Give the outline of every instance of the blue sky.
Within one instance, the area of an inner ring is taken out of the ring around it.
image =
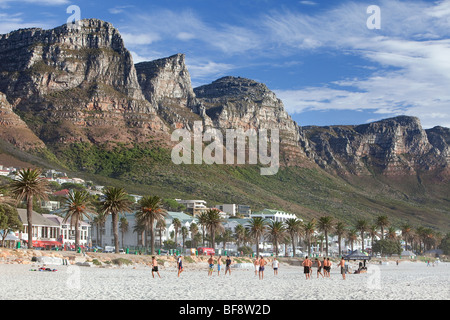
[[[81,18],[97,18],[110,22],[120,31],[127,47],[132,52],[134,63],[184,53],[194,86],[206,84],[226,75],[241,76],[265,83],[283,102],[287,111],[299,125],[359,124],[403,114],[419,117],[424,127],[429,128],[438,125],[450,127],[450,1],[401,1],[395,0],[341,1],[208,0],[84,1],[54,0],[0,0],[0,33],[6,33],[19,28],[30,27],[52,28],[64,24],[70,15],[66,10],[71,5],[78,5]],[[373,13],[366,10],[371,5],[377,5],[380,10],[380,29],[368,29],[367,22]]]

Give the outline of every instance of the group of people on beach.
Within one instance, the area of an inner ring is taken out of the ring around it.
[[[253,263],[255,268],[255,275],[259,275],[259,279],[261,280],[264,278],[264,274],[265,266],[267,265],[267,261],[265,260],[263,256],[259,256],[261,257],[256,257]],[[274,257],[274,258],[272,262],[272,266],[274,273],[275,276],[279,274],[278,273],[279,261]]]
[[[329,258],[324,257],[322,262],[317,258],[315,258],[315,265],[317,268],[317,277],[318,279],[320,274],[322,278],[326,277],[330,277],[332,263]],[[301,263],[304,268],[304,272],[306,279],[311,279],[313,263],[313,261],[306,256],[305,260]],[[344,280],[345,280],[345,276],[346,272],[345,267],[345,262],[343,258],[341,258],[341,259],[337,265],[337,266],[341,268],[341,274]],[[322,272],[322,268],[323,270],[323,275]]]
[[[315,258],[315,267],[317,267],[317,277],[322,276],[321,278],[330,277],[332,263],[329,258],[324,257],[322,262],[317,258]],[[264,272],[267,262],[262,255],[255,258],[253,263],[255,268],[255,275],[258,275],[260,280],[264,280]],[[307,255],[305,259],[302,263],[306,279],[311,279],[313,262]],[[208,270],[208,276],[213,276],[215,261],[212,254],[208,260],[209,267]],[[155,277],[154,273],[156,272],[161,279],[158,269],[158,264],[155,256],[152,256],[152,276]],[[225,276],[228,272],[231,276],[231,270],[232,260],[228,255],[225,261]],[[181,255],[177,257],[177,268],[178,272],[177,276],[180,277],[180,275],[184,270],[182,261],[182,257]],[[345,267],[345,262],[342,257],[337,265],[340,269],[344,281],[346,272]],[[272,262],[272,266],[275,276],[278,275],[279,262],[275,256]],[[219,277],[222,264],[222,255],[217,260],[217,272]]]
[[[231,269],[232,261],[230,257],[228,255],[225,261],[225,276],[228,272],[230,276],[231,274]],[[209,267],[208,272],[208,276],[210,276],[213,274],[214,268],[214,264],[215,262],[212,254],[211,254],[209,259],[208,260]],[[222,256],[218,256],[220,257],[217,260],[217,266],[218,274],[216,275],[220,276],[221,267],[222,263]]]

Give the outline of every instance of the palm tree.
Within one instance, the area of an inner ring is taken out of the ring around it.
[[[362,252],[364,252],[364,242],[365,238],[364,235],[366,231],[367,231],[369,227],[368,223],[366,219],[358,219],[356,222],[356,226],[355,228],[359,231],[361,235],[362,245]]]
[[[226,243],[231,242],[233,239],[233,232],[229,229],[227,229],[222,233],[223,249],[226,250]]]
[[[318,229],[323,232],[324,232],[325,237],[326,255],[327,257],[328,255],[328,233],[331,229],[332,231],[333,223],[333,218],[330,216],[325,216],[318,219]]]
[[[319,250],[322,254],[323,252],[323,243],[325,239],[325,236],[323,234],[319,234],[315,236],[315,238],[318,244],[319,242],[320,244]]]
[[[211,240],[211,246],[214,250],[215,248],[215,238],[216,232],[222,232],[224,228],[222,223],[223,221],[221,217],[220,216],[220,211],[217,209],[211,209],[206,212],[207,216],[207,220],[206,225],[210,232]]]
[[[316,227],[316,221],[313,217],[313,219],[305,224],[304,224],[303,228],[308,241],[308,256],[312,255],[311,254],[311,238],[315,231]]]
[[[134,232],[138,234],[138,243],[139,241],[139,234],[140,236],[140,244],[142,247],[146,247],[146,236],[145,238],[146,232],[146,228],[147,228],[143,221],[142,221],[136,217],[137,212],[135,215],[135,224],[133,229],[133,233]]]
[[[423,230],[422,237],[423,237],[422,240],[424,244],[424,251],[426,250],[430,250],[435,244],[436,240],[434,231],[430,228],[426,228]]]
[[[283,222],[281,221],[275,221],[271,220],[269,224],[268,223],[267,234],[268,238],[272,243],[275,247],[275,253],[277,257],[278,255],[278,243],[283,240],[286,235],[286,228]]]
[[[201,225],[202,229],[203,246],[205,246],[205,236],[207,225],[208,220],[208,216],[206,212],[203,212],[198,215],[197,216],[197,220],[199,225]]]
[[[103,228],[106,218],[106,215],[101,211],[99,210],[95,213],[97,213],[93,219],[93,224],[95,225],[96,229],[96,234],[97,232],[96,238],[96,242],[97,246],[100,246],[102,242],[102,233],[100,232]]]
[[[245,229],[243,225],[239,224],[238,224],[235,229],[235,234],[237,243],[237,247],[239,247],[241,242],[244,242],[245,236]]]
[[[197,244],[195,240],[197,235],[199,231],[198,229],[198,225],[195,223],[191,223],[189,230],[191,234],[191,239],[192,245],[195,249],[197,246]]]
[[[392,226],[388,228],[387,235],[388,239],[395,240],[397,239],[397,236],[395,227],[392,227]]]
[[[285,221],[286,226],[286,230],[289,234],[291,238],[293,250],[293,255],[295,258],[296,254],[296,239],[301,232],[302,230],[302,221],[298,219],[294,218],[290,218]]]
[[[379,235],[378,230],[378,226],[375,224],[371,224],[373,225],[369,225],[368,230],[367,230],[371,238],[371,242],[372,254],[373,256],[373,252],[374,238]]]
[[[250,234],[253,239],[255,239],[256,245],[256,256],[259,256],[259,244],[260,238],[264,235],[266,231],[267,221],[261,217],[254,217],[249,220],[249,228]]]
[[[145,221],[145,225],[146,225],[150,232],[151,240],[151,254],[153,255],[155,254],[154,247],[155,240],[154,237],[154,227],[155,221],[162,219],[167,215],[166,210],[162,208],[162,199],[157,196],[147,196],[142,198],[139,202],[139,206],[140,210],[136,215],[139,220]]]
[[[189,233],[189,231],[187,227],[186,226],[182,226],[181,229],[181,234],[183,243],[182,247],[183,251],[185,247],[185,240]]]
[[[124,234],[128,231],[129,227],[129,225],[128,221],[126,217],[121,217],[119,221],[119,228],[121,232],[122,239],[122,247],[124,247]]]
[[[89,212],[93,213],[95,209],[91,205],[88,192],[84,191],[71,191],[67,196],[65,206],[66,214],[62,222],[65,223],[70,219],[70,223],[71,227],[75,225],[75,248],[79,247],[80,234],[79,233],[79,225],[81,221],[85,218],[91,219]]]
[[[112,214],[113,229],[115,246],[115,253],[119,253],[119,247],[118,224],[118,217],[119,213],[129,211],[132,204],[126,192],[123,188],[113,187],[108,187],[104,193],[104,198],[102,201],[102,209],[105,214]]]
[[[177,239],[178,237],[178,232],[182,225],[181,222],[178,218],[174,218],[172,221],[173,227],[174,225],[175,232],[174,236],[175,240],[175,247],[178,247]]]
[[[342,253],[341,246],[341,240],[345,235],[347,233],[346,226],[342,221],[338,221],[334,227],[334,232],[338,237],[338,245],[339,255],[343,254]]]
[[[350,242],[351,246],[351,250],[353,253],[353,245],[354,241],[356,241],[358,237],[357,236],[358,230],[354,228],[353,228],[349,230],[347,234],[347,237]]]
[[[412,232],[412,227],[408,223],[404,223],[401,227],[402,236],[405,242],[405,250],[409,250],[407,248],[408,240]]]
[[[157,230],[158,228],[159,234],[159,240],[160,248],[161,248],[163,244],[162,243],[162,233],[165,229],[166,231],[166,226],[165,219],[158,219],[156,225]]]
[[[41,200],[43,199],[47,199],[47,192],[49,192],[47,181],[41,178],[40,179],[41,171],[38,169],[23,169],[18,172],[18,179],[13,180],[9,186],[9,187],[14,198],[18,201],[25,201],[26,203],[28,227],[28,248],[33,248],[32,238],[33,236],[32,211],[33,211],[33,199]]]
[[[390,223],[388,217],[384,215],[381,215],[377,217],[376,221],[376,225],[381,228],[381,239],[384,239],[384,228],[389,226]]]

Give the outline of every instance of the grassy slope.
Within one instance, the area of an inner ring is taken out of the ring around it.
[[[275,176],[261,176],[257,166],[204,165],[175,165],[170,161],[170,151],[156,148],[117,146],[113,148],[92,147],[87,145],[79,145],[56,153],[56,157],[48,156],[46,161],[10,148],[6,151],[22,161],[45,167],[56,167],[64,170],[69,174],[93,181],[101,185],[109,185],[124,186],[130,193],[145,194],[156,194],[165,198],[193,198],[204,199],[211,205],[222,203],[250,204],[254,211],[266,208],[279,209],[294,213],[305,219],[329,214],[352,225],[359,216],[373,221],[378,214],[385,214],[389,216],[394,225],[399,226],[406,221],[411,224],[434,227],[444,233],[450,229],[450,199],[448,183],[436,183],[424,174],[420,180],[416,176],[396,178],[387,178],[382,176],[368,177],[359,177],[353,176],[341,177],[333,176],[319,169],[297,168],[281,168]],[[56,163],[49,160],[58,159]]]

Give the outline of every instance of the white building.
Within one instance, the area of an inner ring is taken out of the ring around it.
[[[279,221],[284,222],[289,219],[297,219],[301,221],[303,220],[299,218],[294,214],[291,214],[280,210],[264,209],[264,210],[254,213],[252,213],[250,217],[252,218],[257,217],[261,217],[264,219],[270,219],[274,221]]]
[[[191,214],[191,215],[195,216],[199,214],[208,210],[208,208],[206,205],[206,201],[204,200],[187,200],[175,199],[178,203],[184,205],[186,208],[187,213]]]
[[[155,246],[160,247],[160,238],[162,243],[169,239],[174,240],[174,237],[169,236],[176,230],[173,224],[175,218],[179,219],[182,227],[184,226],[189,229],[191,224],[197,221],[197,219],[182,212],[174,212],[168,211],[165,220],[165,227],[160,237],[159,230],[155,228]],[[129,213],[122,215],[128,220],[128,230],[122,234],[119,227],[119,244],[121,248],[132,247],[141,247],[143,243],[145,246],[145,239],[142,238],[142,233],[134,231],[136,226],[135,213]],[[97,241],[97,229],[95,226],[92,237],[93,243],[97,244],[102,247],[107,246],[114,246],[114,238],[112,220],[111,214],[107,216],[104,229],[98,231],[102,234],[98,236],[102,240]],[[181,227],[178,231],[177,241],[179,246],[182,246]],[[189,232],[185,240],[191,240],[191,233]],[[149,241],[151,240],[149,232],[147,235]]]
[[[70,221],[63,223],[63,218],[52,214],[44,214],[42,215],[33,211],[32,214],[33,228],[32,232],[33,246],[38,247],[71,246],[75,244],[75,226],[70,226]],[[18,208],[19,217],[24,227],[24,232],[16,232],[16,234],[22,242],[28,242],[28,226],[27,213],[26,209]],[[81,222],[79,228],[80,237],[79,240],[79,245],[84,246],[89,246],[90,238],[90,225],[85,222]]]
[[[226,213],[230,216],[242,215],[247,216],[251,215],[251,211],[250,206],[246,205],[232,204],[220,204],[222,205],[217,205],[214,207]]]

